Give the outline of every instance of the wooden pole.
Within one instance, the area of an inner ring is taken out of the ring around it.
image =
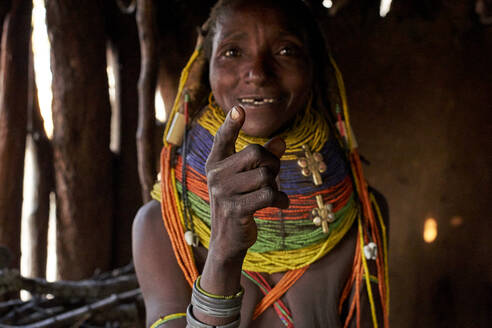
[[[96,269],[106,270],[110,265],[112,237],[113,202],[112,179],[112,155],[109,148],[110,136],[110,107],[106,69],[106,42],[102,2],[97,0],[80,1],[76,0],[46,0],[48,34],[51,44],[51,67],[53,74],[53,108],[54,130],[53,142],[57,201],[57,244],[58,266],[60,277],[64,279],[78,279],[92,275]]]
[[[32,48],[31,47],[29,66],[29,103],[28,107],[29,121],[28,125],[29,129],[28,133],[33,154],[34,176],[33,183],[34,196],[32,200],[32,211],[27,218],[27,224],[30,243],[30,248],[28,251],[31,257],[31,270],[30,275],[34,277],[45,277],[46,271],[47,249],[47,241],[50,205],[50,194],[54,189],[53,154],[51,143],[46,134],[44,128],[44,122],[41,114],[37,95],[38,91],[36,86],[34,69]]]
[[[137,136],[138,169],[142,191],[142,198],[145,203],[151,199],[150,192],[154,183],[156,178],[155,161],[156,155],[153,149],[154,141],[155,115],[155,96],[158,71],[158,42],[155,19],[155,8],[153,0],[137,0],[137,11],[136,16],[138,27],[141,51],[141,70],[138,84],[139,104],[139,112]]]
[[[8,247],[13,255],[12,267],[18,268],[20,264],[20,235],[23,192],[23,181],[27,115],[28,81],[28,69],[29,43],[32,1],[28,0],[18,0],[12,2],[10,10],[7,14],[3,26],[1,62],[2,69],[1,73],[0,114],[0,180],[2,184],[0,191],[0,243]]]
[[[11,1],[10,0],[6,1],[1,1],[0,4],[0,41],[3,34],[4,21],[8,12],[10,11],[11,3]],[[1,45],[1,41],[0,43],[0,57],[1,55],[3,46]],[[0,62],[0,72],[1,70],[1,60]]]
[[[140,70],[140,51],[137,27],[134,14],[128,14],[119,7],[116,3],[111,1],[107,3],[106,15],[111,23],[107,25],[108,36],[111,41],[111,48],[114,61],[114,66],[116,102],[116,109],[119,114],[118,136],[120,147],[115,155],[114,170],[115,207],[114,212],[115,222],[113,232],[113,266],[119,266],[129,262],[131,258],[131,226],[136,213],[142,204],[137,162],[136,136],[138,116],[138,92],[137,87]]]

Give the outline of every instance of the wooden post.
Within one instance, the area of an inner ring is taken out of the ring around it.
[[[120,117],[118,129],[119,149],[115,155],[114,172],[115,207],[114,212],[115,222],[113,232],[113,263],[115,267],[129,263],[131,259],[131,226],[136,213],[142,202],[137,162],[136,137],[138,114],[138,94],[137,87],[140,70],[140,51],[137,27],[134,14],[122,13],[122,9],[117,7],[117,3],[111,1],[107,3],[106,15],[111,23],[107,26],[108,36],[111,41],[111,48],[114,61],[114,65],[116,100],[116,108]]]
[[[34,174],[34,178],[32,182],[34,191],[32,211],[27,218],[27,224],[30,243],[30,248],[28,252],[31,256],[31,269],[30,276],[44,278],[46,274],[47,248],[47,239],[49,218],[50,202],[50,193],[54,190],[53,153],[51,143],[46,134],[44,128],[44,123],[41,114],[37,95],[38,91],[36,86],[35,79],[32,48],[31,47],[29,66],[29,106],[28,104],[29,128],[28,135],[31,141],[30,145],[33,153]]]
[[[18,268],[20,264],[20,236],[23,189],[23,182],[27,113],[28,83],[28,65],[29,43],[32,1],[28,0],[12,1],[10,10],[7,14],[3,25],[1,63],[0,126],[0,180],[2,184],[0,191],[0,243],[8,247],[13,255],[12,267]]]
[[[95,0],[80,1],[76,0],[46,0],[48,30],[51,44],[51,67],[53,74],[53,108],[54,130],[53,142],[57,201],[57,244],[58,266],[60,277],[64,279],[78,279],[92,275],[96,269],[106,270],[110,264],[112,237],[113,202],[111,155],[109,146],[110,138],[110,107],[106,69],[106,43],[102,2]]]
[[[141,70],[138,84],[139,104],[139,113],[137,135],[138,168],[142,192],[142,198],[144,202],[151,200],[150,191],[156,179],[155,161],[156,155],[153,150],[154,140],[155,114],[155,97],[158,68],[158,43],[155,19],[154,0],[137,0],[137,12],[136,16],[138,27],[141,51]]]

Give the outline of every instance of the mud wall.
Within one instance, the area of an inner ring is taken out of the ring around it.
[[[327,21],[330,42],[345,78],[353,124],[360,146],[360,151],[370,162],[365,171],[371,184],[385,194],[389,202],[391,219],[390,236],[391,327],[487,327],[492,318],[489,307],[492,303],[491,219],[492,115],[492,27],[485,27],[479,23],[473,12],[473,3],[451,1],[431,9],[432,15],[396,5],[388,17],[383,19],[346,8]],[[434,242],[426,243],[423,238],[424,220],[430,217],[436,218],[438,225],[438,235]]]

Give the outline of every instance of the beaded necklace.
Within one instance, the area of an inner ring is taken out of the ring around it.
[[[258,230],[258,237],[256,242],[248,251],[243,264],[243,274],[258,285],[272,301],[262,303],[255,312],[255,317],[260,315],[272,302],[282,321],[288,326],[292,324],[289,312],[278,298],[271,298],[271,289],[257,272],[273,273],[278,272],[293,271],[296,275],[287,275],[285,280],[289,283],[284,287],[290,287],[306,270],[308,266],[328,253],[343,237],[352,225],[359,211],[354,195],[348,168],[343,159],[343,155],[336,140],[328,137],[328,124],[321,115],[308,107],[303,115],[299,115],[290,129],[283,134],[288,148],[281,160],[281,167],[279,175],[279,188],[287,193],[290,200],[290,207],[284,211],[271,207],[256,212],[255,219]],[[210,104],[207,112],[198,120],[196,125],[186,134],[188,136],[182,148],[188,149],[188,153],[178,156],[175,171],[176,186],[183,211],[183,226],[187,226],[186,213],[190,213],[195,232],[202,244],[208,249],[210,238],[210,211],[205,170],[205,163],[213,143],[213,136],[225,118],[221,109]],[[303,155],[303,144],[292,135],[302,136],[309,135],[312,149],[320,150],[320,156],[331,159],[321,175],[324,182],[318,186],[314,185],[311,177],[302,175],[296,160]],[[333,204],[334,219],[327,234],[312,224],[312,209],[316,207],[316,196],[320,196],[323,202]],[[265,139],[249,137],[241,133],[238,139],[238,151],[253,142],[266,143]],[[153,193],[154,198],[161,199],[160,188],[156,187]],[[185,199],[190,204],[189,212],[186,208]]]
[[[334,60],[330,57],[338,85],[343,112],[337,111],[338,121],[334,124],[339,129],[332,132],[344,144],[351,174],[345,175],[338,170],[328,178],[332,184],[316,183],[322,190],[315,191],[311,186],[298,195],[299,206],[291,212],[266,209],[255,213],[255,221],[265,234],[278,231],[293,223],[289,232],[302,230],[307,221],[300,213],[306,210],[307,202],[303,195],[315,196],[319,211],[312,210],[312,215],[327,216],[327,210],[323,203],[334,202],[335,221],[330,224],[330,229],[323,227],[326,239],[317,242],[316,233],[307,233],[298,243],[299,236],[286,243],[287,238],[283,236],[273,241],[264,239],[258,234],[258,244],[248,252],[243,274],[254,281],[266,295],[256,307],[253,320],[272,304],[286,326],[292,327],[292,317],[279,298],[302,276],[311,264],[328,252],[338,241],[335,236],[341,238],[356,219],[359,236],[355,251],[352,273],[343,290],[339,305],[339,314],[348,299],[351,291],[356,289],[343,327],[348,327],[355,314],[356,324],[360,327],[360,304],[361,282],[365,280],[374,328],[378,326],[370,281],[377,281],[384,319],[384,326],[388,327],[389,294],[386,231],[378,206],[373,196],[368,193],[367,186],[362,170],[356,142],[350,124],[343,80]],[[183,170],[175,170],[175,148],[165,138],[161,158],[161,183],[153,188],[152,196],[162,202],[162,216],[178,263],[191,287],[198,276],[190,245],[185,239],[184,226],[188,229],[190,217],[196,234],[201,243],[208,248],[209,224],[210,218],[207,210],[208,194],[203,169],[197,163],[205,163],[207,151],[183,158],[176,160]],[[310,115],[317,113],[308,107],[303,118],[296,121],[286,138],[288,148],[281,161],[294,161],[302,149],[306,151],[306,157],[298,160],[304,162],[303,170],[307,170],[306,163],[315,158],[309,151],[330,152],[324,148],[330,142],[319,135],[328,129],[314,129],[314,133],[296,133],[295,127],[299,121],[306,129],[320,120],[309,121]],[[188,78],[200,61],[201,47],[198,46],[182,73],[177,95],[169,121],[164,135],[169,137],[170,128],[179,116],[178,109],[188,106],[181,101]],[[211,102],[199,125],[212,136],[221,123],[221,113]],[[278,272],[288,270],[274,288],[266,286],[257,272]],[[240,150],[250,143],[265,143],[260,139],[249,139],[240,135],[236,148]],[[200,128],[190,130],[190,139],[207,146],[207,138],[193,138],[194,133],[203,134]],[[377,278],[370,275],[367,259],[376,260]],[[285,182],[286,190],[299,192],[302,184]],[[366,248],[371,244],[376,245],[377,252],[371,251],[366,255]],[[286,165],[285,172],[293,172],[293,165]],[[339,184],[333,184],[339,177],[345,177]],[[189,145],[190,153],[199,147]],[[294,140],[288,140],[292,135],[298,135]],[[335,164],[330,163],[330,169],[334,170]],[[287,193],[290,198],[297,195]],[[251,272],[245,268],[256,269]],[[289,256],[281,257],[290,252]]]

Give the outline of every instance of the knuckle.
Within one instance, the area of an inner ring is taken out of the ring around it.
[[[275,197],[275,192],[273,188],[269,186],[265,186],[267,187],[262,188],[260,195],[260,200],[265,203],[271,203],[274,201]]]
[[[207,159],[205,166],[205,172],[208,180],[209,174],[209,172],[213,170],[213,164]]]
[[[251,144],[246,147],[250,160],[254,161],[258,161],[262,158],[263,152],[263,150],[261,146],[256,144]]]
[[[241,202],[240,202],[236,200],[231,200],[227,202],[227,212],[229,217],[237,217],[239,216],[241,212],[242,206]]]
[[[209,194],[213,197],[221,196],[222,195],[222,191],[220,187],[217,185],[213,184],[209,184],[208,186]]]
[[[219,174],[219,169],[215,167],[212,165],[207,165],[206,170],[206,175],[208,184],[215,184],[216,181]]]
[[[270,175],[271,177],[270,170],[269,171],[268,167],[262,166],[257,169],[258,179],[260,183],[264,183],[269,181],[271,180]]]

